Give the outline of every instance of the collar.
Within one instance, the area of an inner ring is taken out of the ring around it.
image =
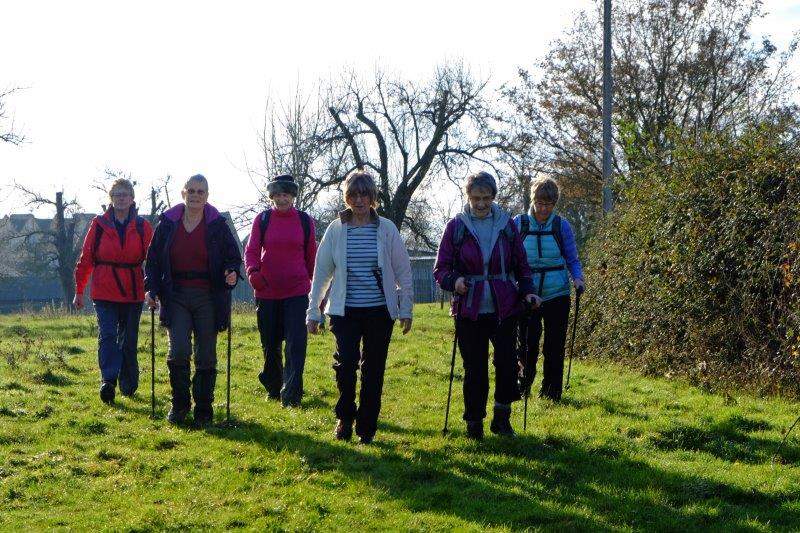
[[[352,209],[348,208],[339,212],[339,217],[342,223],[347,223],[351,221],[353,217]],[[380,221],[378,213],[374,208],[370,208],[370,220],[378,225]]]

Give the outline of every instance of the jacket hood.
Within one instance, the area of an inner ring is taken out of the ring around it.
[[[161,216],[172,222],[176,222],[181,219],[185,210],[185,204],[181,203],[164,212]],[[215,207],[208,203],[204,207],[204,218],[207,224],[208,224],[221,217],[220,213]]]
[[[97,218],[99,223],[100,223],[109,229],[114,229],[114,210],[113,206],[109,206],[105,212]],[[129,224],[137,218],[138,212],[135,202],[129,207],[128,217],[127,219]]]

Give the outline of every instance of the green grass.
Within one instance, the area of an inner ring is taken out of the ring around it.
[[[573,387],[560,405],[531,398],[527,433],[522,433],[521,404],[516,404],[512,421],[520,436],[512,440],[489,436],[480,444],[463,438],[461,372],[457,371],[449,438],[441,437],[452,337],[451,322],[437,306],[417,306],[414,330],[406,338],[397,333],[391,346],[378,433],[372,445],[336,442],[331,435],[336,394],[332,368],[332,334],[311,339],[306,369],[306,395],[302,409],[284,409],[268,400],[256,377],[261,358],[254,313],[238,313],[235,319],[232,383],[232,427],[225,427],[224,334],[219,343],[220,369],[216,398],[217,426],[204,430],[171,427],[162,419],[169,405],[164,332],[158,331],[156,382],[158,420],[150,420],[149,315],[143,317],[140,347],[141,385],[136,397],[106,407],[98,398],[94,317],[46,317],[11,315],[0,317],[0,480],[0,530],[60,528],[123,530],[127,531],[238,528],[284,530],[404,530],[408,529],[513,530],[797,530],[800,526],[800,439],[794,433],[778,454],[782,434],[797,415],[797,405],[784,400],[711,395],[682,383],[641,377],[614,366],[578,362],[573,369]]]

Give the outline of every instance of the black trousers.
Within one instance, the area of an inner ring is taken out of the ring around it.
[[[264,357],[264,367],[259,377],[272,397],[280,396],[284,405],[300,404],[303,394],[303,376],[307,345],[307,330],[305,320],[305,315],[308,304],[308,295],[303,295],[282,299],[257,299],[257,320]],[[284,342],[285,360],[281,349]]]
[[[560,400],[562,393],[565,350],[570,307],[570,297],[565,295],[543,302],[539,308],[532,312],[528,326],[528,364],[534,376],[539,354],[539,343],[544,331],[543,354],[543,377],[539,396],[549,398],[555,401]]]
[[[355,307],[345,307],[345,316],[331,316],[330,328],[336,339],[336,350],[333,367],[339,392],[339,397],[335,409],[336,418],[348,421],[356,419],[356,435],[370,437],[375,433],[381,405],[381,399],[386,361],[394,323],[385,306],[363,308]],[[358,408],[355,401],[357,370],[360,366],[361,382]]]
[[[465,409],[463,418],[467,421],[479,421],[486,417],[486,406],[489,390],[488,359],[489,341],[494,346],[493,363],[495,367],[495,402],[509,404],[520,398],[516,383],[517,366],[515,353],[517,317],[511,316],[498,323],[497,314],[481,314],[476,321],[463,318],[457,318],[457,339],[464,366],[463,390]]]

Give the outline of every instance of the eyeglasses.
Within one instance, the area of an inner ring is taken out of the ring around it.
[[[351,199],[362,198],[370,198],[370,194],[368,192],[364,191],[354,191],[348,194],[347,193],[347,198],[353,198]]]
[[[206,191],[202,189],[198,189],[190,188],[189,189],[185,189],[186,194],[195,194],[202,195],[206,194]]]
[[[536,207],[540,207],[544,208],[548,207],[552,207],[556,204],[552,202],[547,202],[535,201],[534,204]]]

